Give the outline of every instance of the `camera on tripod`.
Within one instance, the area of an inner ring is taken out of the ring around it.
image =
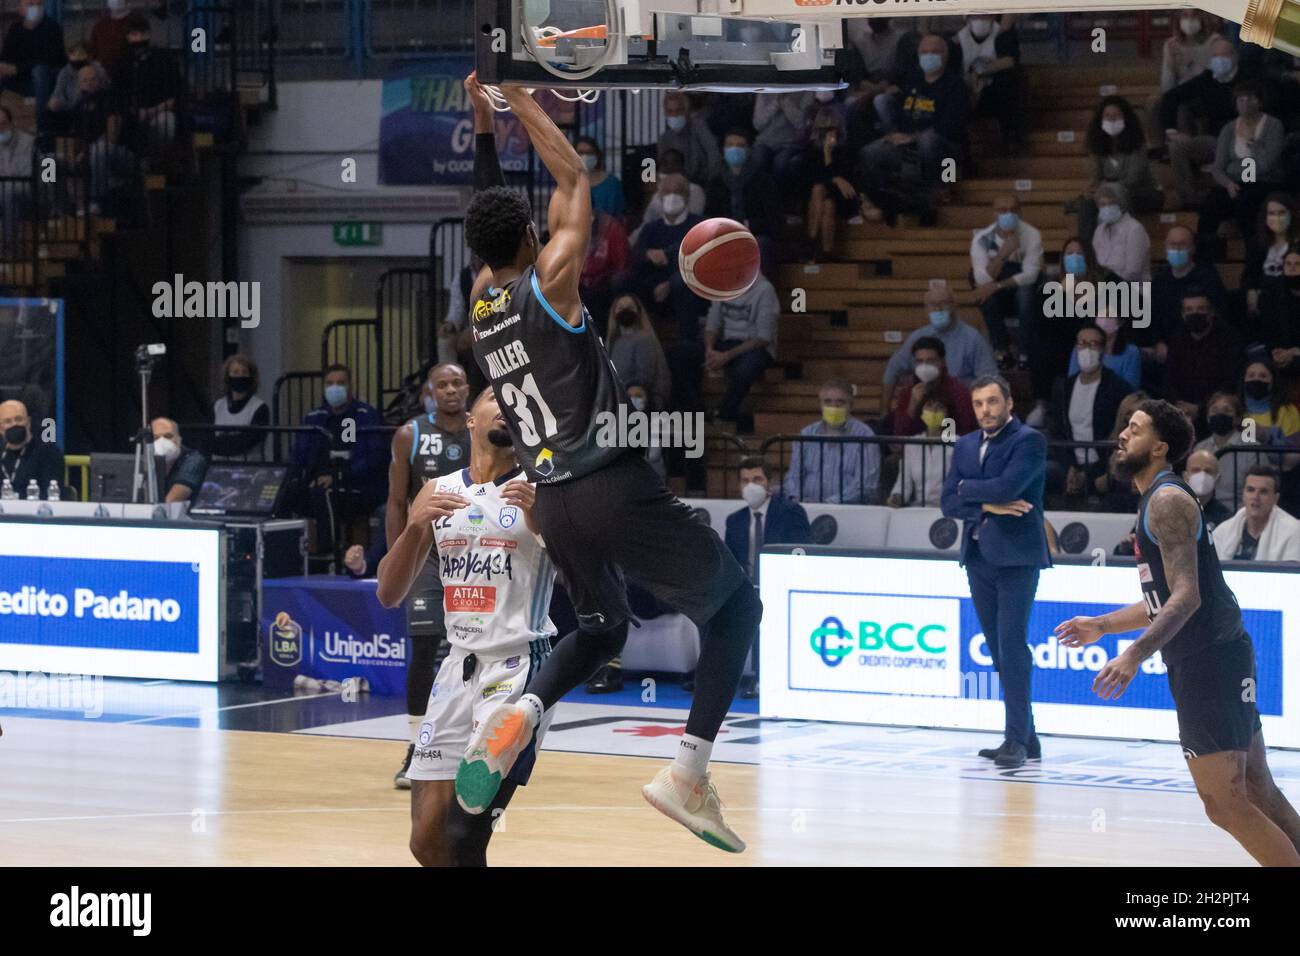
[[[135,358],[137,372],[148,373],[152,372],[158,359],[166,355],[166,345],[161,343],[155,344],[143,344],[137,347]]]

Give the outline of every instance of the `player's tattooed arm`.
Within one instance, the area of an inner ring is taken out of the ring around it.
[[[1198,581],[1197,538],[1201,521],[1200,509],[1189,495],[1177,488],[1171,486],[1158,490],[1149,503],[1147,513],[1148,526],[1160,548],[1165,574],[1170,590],[1170,596],[1141,637],[1131,646],[1130,651],[1140,660],[1147,659],[1171,640],[1183,627],[1201,604]]]

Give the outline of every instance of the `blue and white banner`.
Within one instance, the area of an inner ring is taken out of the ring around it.
[[[218,680],[218,649],[220,641],[220,530],[162,523],[146,527],[110,524],[7,520],[0,523],[0,669],[211,681]]]
[[[891,724],[1002,730],[1004,716],[997,674],[970,596],[964,571],[951,560],[816,554],[763,554],[761,575],[764,616],[761,634],[762,712],[773,716]],[[1092,682],[1101,668],[1139,636],[1139,632],[1106,636],[1085,648],[1065,648],[1053,637],[1054,627],[1071,616],[1103,614],[1141,598],[1136,569],[1130,566],[1059,565],[1042,573],[1029,624],[1029,645],[1034,663],[1032,690],[1037,728],[1045,733],[1176,740],[1177,727],[1164,664],[1158,654],[1145,662],[1119,701],[1103,702],[1092,693]],[[1294,597],[1300,576],[1283,571],[1227,571],[1226,576],[1242,607],[1245,625],[1254,642],[1257,666],[1257,703],[1270,745],[1300,747],[1300,606]]]

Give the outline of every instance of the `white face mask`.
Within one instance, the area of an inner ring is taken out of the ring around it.
[[[179,455],[180,449],[178,445],[171,439],[164,437],[154,439],[153,447],[155,455],[163,457],[169,466],[174,462]]]
[[[1198,472],[1190,475],[1187,479],[1188,484],[1197,495],[1199,497],[1205,497],[1211,493],[1214,489],[1216,484],[1216,477],[1208,472]]]
[[[741,490],[741,496],[751,508],[756,508],[762,505],[769,495],[766,489],[753,481],[744,485]]]
[[[1124,118],[1112,120],[1103,120],[1101,124],[1103,131],[1108,135],[1114,137],[1119,135],[1124,131],[1126,124]]]
[[[666,218],[673,219],[681,215],[686,210],[686,200],[679,193],[671,193],[665,195],[662,200],[662,207]]]
[[[1080,370],[1084,372],[1089,372],[1094,370],[1100,365],[1101,357],[1101,353],[1097,350],[1089,348],[1077,350],[1077,359]]]
[[[1199,18],[1193,17],[1184,17],[1180,19],[1180,27],[1182,34],[1190,36],[1195,35],[1201,31],[1201,22]]]
[[[940,370],[937,365],[930,363],[919,363],[915,366],[914,373],[917,379],[923,383],[928,383],[938,378],[940,374]]]
[[[989,20],[978,19],[969,21],[969,26],[972,36],[976,39],[982,40],[988,36],[992,30],[993,22]]]

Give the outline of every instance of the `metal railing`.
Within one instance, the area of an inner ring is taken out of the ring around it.
[[[301,422],[309,411],[319,406],[323,400],[323,371],[286,372],[276,380],[273,389],[271,418],[276,425],[283,426],[293,425]]]
[[[376,290],[376,326],[379,357],[379,375],[375,406],[382,411],[390,399],[401,392],[404,378],[437,359],[437,324],[443,316],[437,312],[432,269],[425,267],[400,267],[388,270],[380,276]]]

